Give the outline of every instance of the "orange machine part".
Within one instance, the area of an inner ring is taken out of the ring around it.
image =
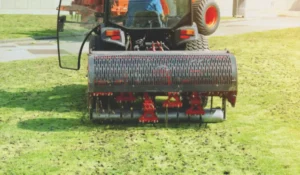
[[[116,16],[123,15],[124,15],[127,13],[128,9],[129,0],[115,0],[113,5],[111,9],[112,14]],[[101,12],[103,11],[104,0],[75,0],[73,3],[75,4],[88,6],[92,7],[94,6],[96,11]],[[165,1],[167,0],[160,0],[163,10],[164,14],[167,15],[170,13],[170,10],[167,2]]]
[[[128,9],[129,0],[119,0],[115,1],[111,10],[111,13],[112,11],[114,15],[125,15],[127,13]],[[170,13],[170,10],[166,1],[167,0],[160,0],[163,10],[164,14],[166,15]]]
[[[160,0],[161,4],[163,9],[164,15],[168,15],[170,12],[170,10],[166,1],[167,0]]]
[[[83,0],[82,4],[84,5],[91,6],[89,5],[94,5],[96,0]]]
[[[127,13],[128,9],[128,5],[129,1],[128,3],[129,0],[116,0],[118,1],[114,1],[113,7],[111,9],[112,14],[116,16],[123,15],[125,15]]]
[[[112,14],[116,16],[123,15],[124,15],[127,13],[128,9],[129,0],[115,0],[113,5],[111,9]],[[72,3],[74,4],[83,5],[91,7],[97,11],[99,12],[103,12],[103,10],[104,0],[76,0]],[[167,16],[170,12],[170,10],[166,1],[167,0],[160,0],[163,9],[163,13]]]

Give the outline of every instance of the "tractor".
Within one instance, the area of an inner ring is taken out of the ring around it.
[[[81,57],[84,52],[88,55],[87,68],[87,94],[89,118],[93,121],[135,121],[139,123],[168,123],[173,121],[178,123],[188,121],[202,124],[222,122],[226,120],[226,103],[229,102],[235,108],[237,93],[237,65],[235,56],[227,50],[214,51],[210,50],[207,37],[216,31],[220,22],[220,11],[218,5],[212,0],[157,0],[160,11],[151,9],[141,10],[141,6],[150,1],[144,0],[91,0],[90,4],[78,3],[72,6],[72,11],[82,11],[79,13],[89,14],[92,20],[79,21],[73,19],[64,9],[70,0],[61,0],[58,9],[57,35],[59,56],[59,66],[65,69],[80,70],[81,64]],[[219,100],[220,106],[216,107],[214,103]]]

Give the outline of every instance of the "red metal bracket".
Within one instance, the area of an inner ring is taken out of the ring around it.
[[[157,41],[158,42],[153,42],[152,40],[151,48],[150,46],[149,50],[154,51],[164,51],[163,47],[161,42]]]
[[[116,101],[119,103],[124,102],[134,102],[136,99],[133,94],[134,93],[129,92],[131,93],[127,93],[124,92],[120,93],[120,95],[116,97]]]
[[[152,100],[149,96],[148,93],[144,93],[143,112],[144,111],[142,116],[139,118],[139,122],[144,123],[156,123],[158,122],[158,118],[155,113],[155,109],[156,111],[154,104]]]
[[[205,112],[202,106],[202,102],[200,96],[199,98],[199,93],[195,92],[192,93],[192,94],[189,102],[191,106],[186,112],[187,115],[204,115],[205,113]]]
[[[232,92],[228,94],[227,97],[228,100],[233,107],[235,107],[236,101],[236,97],[237,93],[236,92]]]
[[[163,107],[168,108],[178,108],[182,107],[183,104],[182,103],[180,99],[179,93],[174,92],[170,92],[169,94],[168,92],[168,98],[167,100],[163,102]],[[172,101],[173,100],[175,101]]]

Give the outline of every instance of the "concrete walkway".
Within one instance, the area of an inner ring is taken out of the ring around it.
[[[52,57],[57,57],[57,47],[55,39],[41,40],[31,40],[33,39],[25,40],[20,40],[0,41],[0,62],[4,62],[18,60],[23,60],[39,58]],[[300,17],[271,17],[269,18],[265,18],[241,19],[221,22],[218,30],[211,36],[219,36],[239,34],[254,32],[264,31],[276,29],[290,28],[295,27],[300,27]],[[69,44],[69,48],[73,49],[74,53],[78,53],[78,49],[72,47],[72,44],[78,48],[82,44],[79,42],[74,42]],[[87,49],[85,46],[85,52]]]
[[[11,41],[7,42],[1,41],[0,46],[0,62],[4,62],[18,60],[23,60],[41,58],[57,56],[57,49],[56,40],[53,39],[49,40],[43,40],[39,41],[28,39],[25,41],[18,41],[20,40]]]
[[[261,32],[271,30],[289,28],[300,27],[300,17],[267,17],[263,18],[255,18],[243,20],[231,21],[223,21],[218,29],[212,36],[218,36],[231,35],[247,33],[254,32]]]

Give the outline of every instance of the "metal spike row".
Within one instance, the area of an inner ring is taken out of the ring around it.
[[[115,101],[116,99],[117,103],[128,102],[134,102],[136,99],[133,94],[134,93],[129,92],[127,93],[121,92],[120,95],[115,98]]]

